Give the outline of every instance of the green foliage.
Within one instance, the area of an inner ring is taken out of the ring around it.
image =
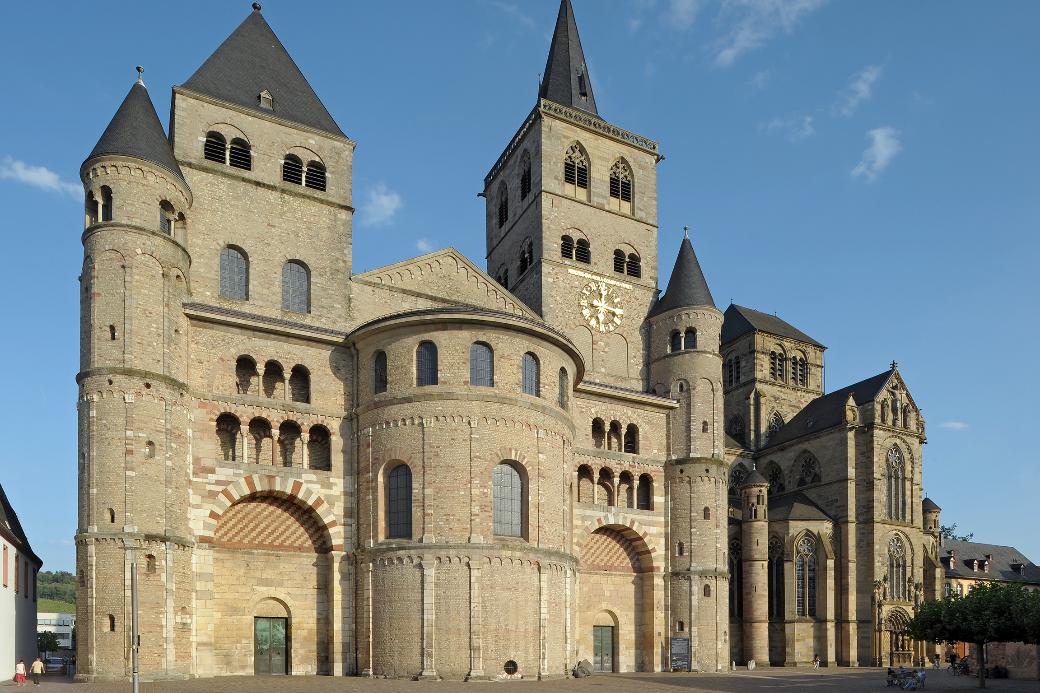
[[[40,653],[57,651],[59,648],[59,644],[58,639],[55,633],[47,631],[37,633],[38,645],[38,649]]]
[[[38,575],[37,587],[39,599],[50,599],[74,604],[76,599],[76,579],[74,575],[66,571],[41,571]]]
[[[40,598],[37,604],[37,612],[42,613],[67,613],[76,614],[76,606],[74,603],[51,599],[46,599]]]
[[[940,540],[944,540],[949,539],[968,542],[972,541],[974,534],[970,533],[959,535],[956,533],[958,524],[954,523],[948,526],[944,525],[940,525],[939,531],[940,535]]]

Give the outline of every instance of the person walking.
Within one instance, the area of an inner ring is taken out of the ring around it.
[[[31,673],[34,686],[38,686],[40,683],[40,678],[45,670],[44,664],[41,658],[37,656],[30,668]]]
[[[817,670],[820,668],[821,661],[819,656],[818,654],[814,654],[813,661],[812,659],[814,669]]]
[[[21,687],[25,685],[26,677],[26,669],[24,660],[19,659],[16,665],[15,674],[15,681],[17,686]]]

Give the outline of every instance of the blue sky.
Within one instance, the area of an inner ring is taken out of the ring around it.
[[[1040,478],[1034,446],[1036,365],[1040,197],[1036,26],[1040,25],[1040,3],[1002,3],[803,0],[573,0],[601,116],[659,141],[666,158],[659,166],[660,251],[666,276],[687,223],[716,300],[776,312],[828,346],[826,379],[829,391],[882,371],[895,359],[928,423],[924,488],[944,508],[943,521],[973,531],[978,541],[1014,545],[1040,562],[1034,503]],[[4,108],[0,109],[0,207],[8,260],[0,277],[5,338],[0,343],[7,395],[0,402],[0,478],[48,569],[72,569],[76,520],[76,390],[81,213],[78,169],[136,76],[137,63],[164,122],[172,85],[182,83],[249,12],[249,2],[182,2],[172,12],[166,3],[14,3],[6,6],[0,38]],[[263,12],[346,133],[356,140],[354,262],[358,271],[452,244],[483,266],[482,178],[533,104],[558,6],[557,0],[410,0],[321,4],[267,0]]]

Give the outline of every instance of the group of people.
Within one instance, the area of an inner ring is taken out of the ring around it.
[[[38,655],[29,668],[28,672],[31,676],[34,685],[39,685],[41,676],[45,671],[45,667],[41,658]],[[25,685],[27,681],[27,672],[24,660],[19,659],[16,665],[15,672],[15,681],[17,686],[21,687]]]

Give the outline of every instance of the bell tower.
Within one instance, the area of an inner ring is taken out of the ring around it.
[[[585,360],[588,379],[641,389],[645,384],[643,322],[656,295],[657,240],[656,167],[661,158],[655,141],[611,124],[600,116],[570,0],[562,1],[536,104],[485,178],[487,263],[489,273],[578,346]]]

